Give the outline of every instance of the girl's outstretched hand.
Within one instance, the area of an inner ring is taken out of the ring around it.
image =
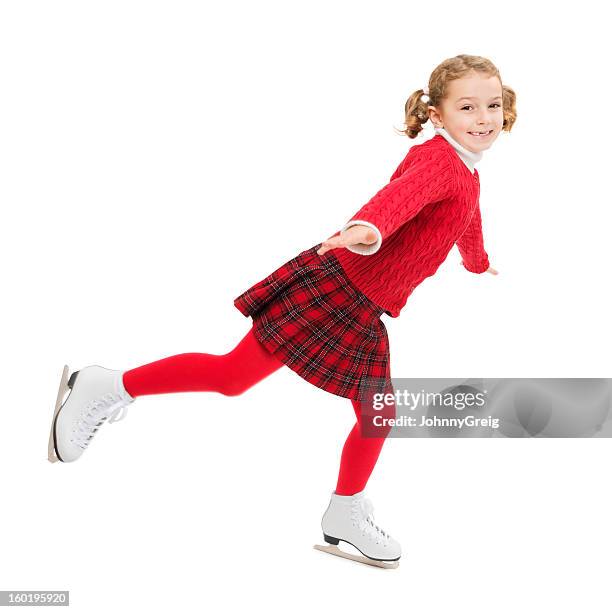
[[[342,234],[333,236],[322,242],[321,247],[317,250],[317,254],[322,255],[329,250],[337,248],[343,248],[357,244],[364,244],[369,245],[375,243],[377,239],[376,233],[370,227],[362,225],[354,225],[349,228]]]

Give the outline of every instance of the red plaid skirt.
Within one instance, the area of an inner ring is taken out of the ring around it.
[[[330,251],[321,256],[316,253],[321,243],[302,252],[236,298],[234,304],[245,316],[252,316],[254,334],[271,353],[307,381],[333,394],[357,400],[369,397],[372,392],[391,392],[389,343],[386,329],[380,317],[384,309],[374,304],[349,280],[335,255]]]

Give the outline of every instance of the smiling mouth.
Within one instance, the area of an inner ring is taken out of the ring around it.
[[[485,138],[492,134],[494,130],[490,130],[486,132],[469,132],[467,133],[477,138]]]

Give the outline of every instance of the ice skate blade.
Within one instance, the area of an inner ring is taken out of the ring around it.
[[[386,561],[374,560],[364,556],[348,553],[342,550],[336,545],[318,545],[318,544],[313,547],[320,551],[328,553],[337,556],[373,566],[388,569],[396,569],[399,565],[399,561]]]
[[[65,365],[62,374],[57,396],[55,408],[51,424],[48,447],[48,461],[52,463],[60,461],[60,459],[56,452],[55,441],[55,427],[56,419],[61,407],[63,397],[69,389],[68,384],[68,377],[69,369],[68,365]]]

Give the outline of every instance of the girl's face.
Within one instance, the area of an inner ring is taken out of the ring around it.
[[[492,77],[479,73],[472,73],[471,75],[451,81],[448,88],[447,97],[441,102],[441,108],[429,106],[431,121],[438,127],[442,127],[460,144],[470,151],[477,153],[489,148],[501,132],[503,123],[502,92],[501,83],[497,77]],[[491,132],[485,136],[474,135],[475,132]]]

